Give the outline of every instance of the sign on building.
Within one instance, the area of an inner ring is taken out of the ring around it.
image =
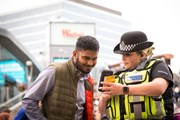
[[[76,41],[79,36],[88,35],[95,36],[95,24],[93,23],[76,23],[60,22],[51,22],[50,25],[50,44],[53,45],[75,45]]]
[[[77,23],[59,22],[51,22],[50,25],[50,62],[61,62],[65,61],[71,57],[78,37],[85,35],[90,35],[94,37],[95,37],[95,24],[93,23]]]

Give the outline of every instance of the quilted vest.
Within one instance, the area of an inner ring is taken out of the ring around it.
[[[77,89],[77,84],[80,77],[82,73],[79,71],[77,69],[74,65],[72,59],[67,62],[63,63],[56,63],[50,64],[55,67],[55,81],[53,89],[51,94],[46,95],[42,102],[43,112],[45,116],[46,116],[48,120],[74,120],[75,113],[76,109]],[[92,89],[93,91],[92,84],[90,78],[85,82],[86,103],[89,102],[93,103],[92,102]],[[89,111],[90,112],[85,114],[88,115],[85,117],[89,116],[90,119],[88,119],[84,118],[87,120],[92,120],[92,109],[93,110],[91,105],[87,105],[85,106],[86,108],[85,112]],[[87,99],[87,95],[89,96]]]

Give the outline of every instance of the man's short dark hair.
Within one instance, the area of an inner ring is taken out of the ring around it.
[[[93,37],[88,35],[84,35],[86,36],[81,36],[77,39],[76,46],[76,50],[86,50],[99,51],[99,43],[96,39],[96,38]]]

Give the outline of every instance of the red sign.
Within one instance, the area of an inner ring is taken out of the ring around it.
[[[72,29],[62,29],[62,33],[63,37],[77,37],[75,38],[85,35],[85,33],[83,32],[78,32],[80,33],[70,30]]]

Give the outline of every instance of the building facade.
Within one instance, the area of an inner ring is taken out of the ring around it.
[[[35,61],[43,68],[47,66],[51,62],[58,60],[62,61],[67,59],[71,57],[71,53],[74,48],[74,42],[72,40],[76,40],[78,36],[83,31],[82,27],[80,32],[78,28],[74,29],[74,27],[69,28],[69,32],[73,31],[73,34],[78,33],[74,36],[67,36],[71,37],[71,44],[63,44],[63,42],[59,44],[52,44],[51,24],[54,23],[62,24],[66,23],[75,24],[91,24],[95,27],[84,28],[85,34],[90,34],[96,37],[100,44],[100,50],[99,55],[98,62],[95,68],[92,72],[92,76],[96,79],[99,80],[100,73],[107,65],[115,63],[121,61],[118,55],[116,56],[113,52],[113,48],[120,40],[120,36],[125,32],[131,30],[131,22],[127,20],[122,17],[120,12],[116,11],[100,6],[90,3],[84,1],[70,0],[65,0],[60,2],[48,5],[22,11],[16,12],[9,14],[0,16],[0,28],[6,29],[15,36],[15,37],[22,45],[32,56]],[[63,36],[59,37],[64,40]]]

